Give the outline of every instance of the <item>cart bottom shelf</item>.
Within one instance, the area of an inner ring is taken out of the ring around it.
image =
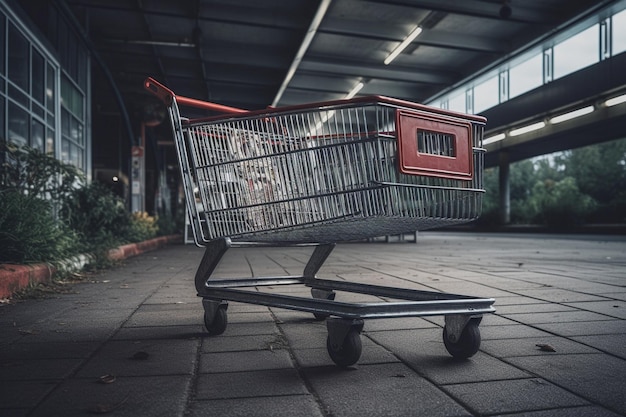
[[[397,235],[447,226],[465,224],[474,218],[461,219],[428,217],[407,218],[402,216],[366,217],[355,216],[337,219],[322,223],[305,224],[297,227],[280,228],[264,231],[259,231],[232,236],[232,240],[239,241],[268,242],[293,242],[297,243],[306,242],[316,243],[321,242],[337,242],[361,240],[375,237]]]
[[[401,317],[445,316],[443,339],[446,350],[455,358],[463,359],[471,357],[479,350],[481,341],[479,326],[483,315],[495,312],[493,299],[430,291],[425,291],[317,278],[316,274],[334,248],[335,244],[321,244],[316,246],[301,276],[259,277],[228,279],[210,279],[220,260],[233,243],[225,239],[214,242],[206,248],[206,252],[196,275],[196,288],[203,301],[205,326],[210,335],[218,335],[227,330],[227,310],[229,301],[287,309],[311,313],[318,320],[326,320],[328,335],[326,344],[330,358],[339,366],[344,367],[354,365],[360,357],[362,349],[360,335],[364,327],[364,320]],[[275,288],[297,285],[310,289],[311,297],[279,293]],[[347,302],[336,299],[338,293],[366,294],[369,302]]]

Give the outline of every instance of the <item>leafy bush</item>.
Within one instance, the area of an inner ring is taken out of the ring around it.
[[[145,212],[133,212],[131,216],[129,228],[125,237],[129,242],[138,242],[151,239],[157,236],[158,229],[157,218],[150,216]]]
[[[531,202],[534,206],[534,210],[536,214],[536,220],[540,223],[553,227],[558,228],[582,224],[588,215],[592,212],[596,205],[595,201],[588,195],[581,193],[573,177],[566,177],[558,182],[548,180],[537,182],[533,188],[533,198]]]
[[[50,202],[33,196],[27,196],[15,190],[2,190],[0,194],[0,248],[0,262],[15,263],[22,263],[59,260],[76,253],[79,247],[75,233],[52,216]]]
[[[0,159],[2,163],[0,174],[0,190],[14,190],[26,195],[37,197],[48,200],[55,204],[60,203],[70,195],[76,186],[84,181],[84,177],[76,167],[62,162],[52,156],[35,149],[27,147],[18,148],[11,144],[0,141]]]
[[[172,235],[174,234],[181,233],[184,229],[184,224],[185,220],[183,215],[182,215],[184,208],[177,210],[177,215],[161,215],[157,216],[157,224],[158,230],[157,234],[160,236]]]
[[[73,188],[84,179],[77,169],[35,149],[25,147],[19,148],[9,143],[0,141],[0,232],[0,262],[15,262],[20,263],[58,260],[76,253],[81,247],[75,232],[57,220],[54,214]]]
[[[86,249],[98,251],[104,248],[111,248],[125,242],[131,222],[130,217],[124,205],[123,201],[102,184],[95,182],[82,188],[74,189],[61,210],[61,216],[68,225],[80,235]]]

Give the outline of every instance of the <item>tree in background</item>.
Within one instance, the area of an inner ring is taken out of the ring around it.
[[[518,224],[542,224],[559,228],[586,222],[609,223],[626,223],[626,139],[622,139],[514,163],[510,168],[511,222]],[[496,224],[498,220],[499,201],[498,168],[490,168],[485,171],[484,184],[487,191],[483,205],[483,216],[478,222],[484,224]]]
[[[573,177],[581,192],[593,198],[599,204],[589,220],[604,223],[612,222],[621,223],[626,222],[626,139],[622,139],[577,149],[565,152],[562,157],[566,175]]]

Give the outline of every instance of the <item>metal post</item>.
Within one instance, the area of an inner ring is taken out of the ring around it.
[[[510,223],[510,173],[509,154],[505,151],[499,152],[499,189],[500,211],[500,219],[502,224],[506,224]]]

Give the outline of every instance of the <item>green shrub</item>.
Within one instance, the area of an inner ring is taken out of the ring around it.
[[[157,225],[158,229],[157,234],[160,236],[164,236],[176,234],[181,233],[184,229],[184,216],[180,215],[179,216],[165,215],[158,215],[157,218]],[[176,213],[183,213],[182,209]]]
[[[79,249],[78,240],[75,233],[52,216],[50,202],[33,196],[27,196],[15,190],[2,190],[0,194],[0,248],[0,262],[13,263],[50,262],[62,259],[76,253]]]
[[[84,181],[84,177],[77,168],[72,165],[61,162],[52,156],[30,147],[23,147],[19,148],[9,143],[0,141],[0,160],[2,164],[0,171],[0,190],[14,190],[26,195],[37,197],[48,200],[55,204],[60,203],[70,195],[76,186]]]
[[[131,242],[138,242],[151,239],[156,237],[158,231],[157,218],[150,216],[145,212],[136,212],[131,214],[129,228],[126,235],[126,239]]]
[[[580,192],[575,180],[571,177],[565,177],[563,180],[557,181],[548,180],[537,182],[533,188],[531,204],[536,214],[536,222],[555,228],[563,228],[582,224],[590,213],[594,210],[596,203],[592,198],[587,195]]]
[[[95,182],[84,187],[73,190],[63,207],[61,211],[61,216],[68,225],[80,235],[86,248],[91,251],[97,251],[116,246],[125,242],[131,222],[130,217],[122,200],[100,183]]]

